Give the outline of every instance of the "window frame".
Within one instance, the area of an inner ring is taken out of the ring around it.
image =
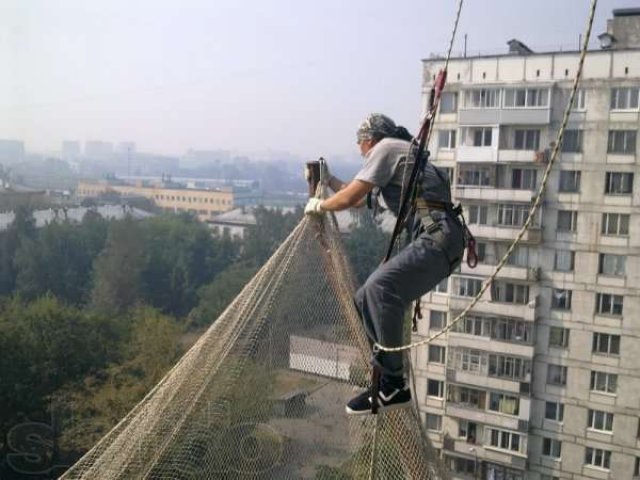
[[[558,186],[558,193],[580,193],[581,183],[581,170],[561,170],[559,175]]]
[[[621,348],[621,335],[610,334],[601,332],[593,332],[592,341],[592,353],[601,355],[614,356],[619,356]]]
[[[556,439],[548,437],[543,437],[542,455],[551,458],[555,460],[560,460],[561,456],[562,442]]]
[[[594,467],[600,469],[610,471],[611,455],[611,451],[592,447],[585,447],[585,465],[590,467]],[[600,457],[600,461],[598,461],[598,457]]]
[[[590,391],[611,395],[617,395],[618,378],[617,374],[607,372],[592,370],[590,373]],[[604,389],[595,388],[603,385]]]
[[[610,111],[638,111],[640,107],[640,88],[636,86],[620,86],[611,88],[610,103]],[[635,106],[633,106],[634,96],[635,98]]]
[[[600,292],[596,292],[596,299],[595,312],[597,315],[601,315],[618,317],[622,317],[624,312],[624,296],[622,295],[613,294]],[[608,304],[609,309],[605,309]]]
[[[588,409],[587,414],[587,428],[591,430],[606,433],[612,434],[613,430],[614,414],[610,412],[606,412],[601,410]]]
[[[548,363],[547,366],[547,373],[546,384],[549,385],[561,387],[566,387],[567,383],[568,375],[568,367],[564,365]],[[557,371],[554,373],[552,372]]]
[[[605,175],[605,189],[604,194],[614,196],[628,196],[633,195],[634,172],[623,172],[607,171]]]
[[[548,344],[549,348],[553,348],[566,349],[569,347],[570,333],[570,329],[568,328],[556,326],[550,326]],[[560,340],[557,342],[551,341],[555,339]],[[558,335],[553,334],[554,331],[558,333]]]
[[[545,401],[545,420],[553,421],[559,423],[563,423],[564,417],[564,404],[561,402]],[[552,409],[548,408],[553,405]]]
[[[606,212],[602,214],[601,234],[607,236],[629,237],[630,214],[617,213],[611,212]],[[624,228],[625,221],[622,220],[626,220],[626,228]]]

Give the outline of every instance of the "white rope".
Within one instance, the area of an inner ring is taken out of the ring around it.
[[[569,100],[564,112],[562,123],[548,164],[544,172],[541,184],[525,222],[507,251],[501,259],[493,272],[484,282],[479,292],[459,315],[439,332],[420,341],[397,347],[389,347],[375,343],[373,347],[374,352],[384,351],[389,352],[399,352],[427,344],[448,332],[476,305],[506,263],[508,258],[527,232],[539,207],[546,189],[550,172],[557,159],[565,131],[573,105],[582,72],[592,28],[597,4],[597,0],[591,0],[591,5],[579,58],[579,62]]]

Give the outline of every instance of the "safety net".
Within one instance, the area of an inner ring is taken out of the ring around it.
[[[333,480],[369,478],[390,479],[439,479],[448,477],[422,427],[416,403],[410,408],[357,417],[346,416],[344,404],[370,382],[369,345],[351,297],[356,285],[343,249],[334,217],[326,215],[322,218],[304,218],[259,272],[197,342],[141,402],[61,478],[68,479],[316,479]]]

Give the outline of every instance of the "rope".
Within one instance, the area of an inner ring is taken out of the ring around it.
[[[539,207],[546,189],[550,172],[557,158],[562,142],[581,76],[596,10],[597,0],[591,0],[590,9],[580,54],[579,61],[570,96],[550,159],[544,172],[541,184],[525,222],[507,251],[501,259],[493,272],[484,282],[480,290],[473,299],[453,321],[439,332],[420,341],[397,347],[387,347],[375,342],[373,349],[376,353],[380,351],[391,352],[399,352],[427,344],[448,332],[476,305],[506,263],[509,256],[518,245],[529,228]]]

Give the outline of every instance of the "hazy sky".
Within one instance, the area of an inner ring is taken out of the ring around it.
[[[457,0],[318,0],[0,0],[0,138],[24,139],[28,150],[59,150],[62,140],[136,141],[139,150],[180,155],[188,148],[251,151],[284,150],[306,157],[356,153],[355,133],[358,123],[370,111],[383,111],[415,132],[420,114],[421,59],[446,49]],[[534,49],[576,48],[588,8],[589,0],[466,0],[454,50],[461,51],[463,34],[468,33],[468,51],[506,51],[506,41],[516,36]],[[632,0],[600,0],[593,35],[604,32],[611,9],[638,5]]]

